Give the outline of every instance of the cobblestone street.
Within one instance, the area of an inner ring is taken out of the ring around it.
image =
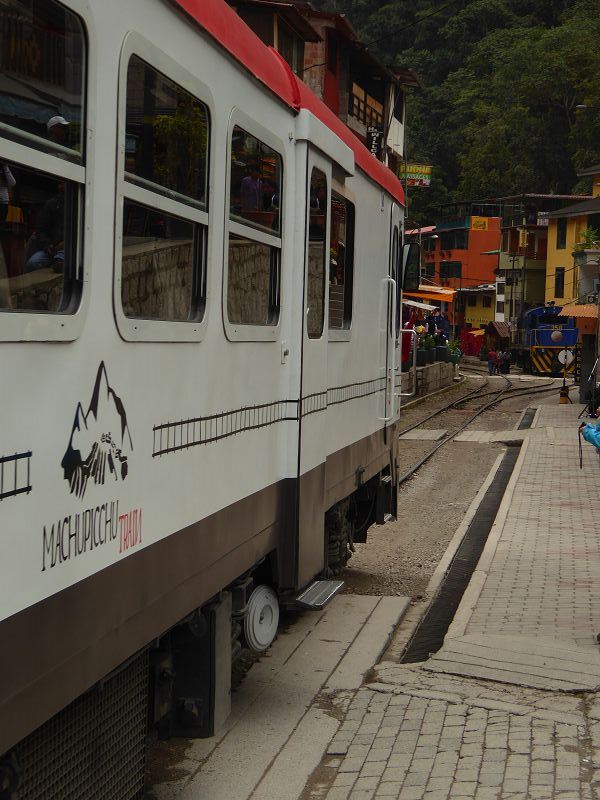
[[[445,800],[449,798],[537,800],[594,798],[593,749],[596,720],[596,708],[588,708],[585,698],[566,695],[555,698],[535,689],[525,693],[516,687],[499,691],[484,683],[452,677],[441,680],[424,672],[418,667],[387,664],[378,670],[378,682],[358,691],[348,706],[346,717],[330,746],[322,778],[304,797],[313,800],[362,800],[391,797],[401,800]]]
[[[371,800],[376,797],[415,800],[592,800],[600,796],[600,706],[595,692],[600,684],[600,659],[595,636],[600,623],[597,595],[600,534],[595,523],[600,507],[596,492],[597,461],[591,448],[583,448],[584,470],[577,469],[576,431],[578,406],[540,406],[532,429],[525,434],[522,450],[482,556],[441,649],[421,664],[403,664],[390,660],[382,662],[369,677],[368,683],[345,702],[345,716],[324,760],[303,795],[303,800]],[[401,655],[397,646],[391,657]]]

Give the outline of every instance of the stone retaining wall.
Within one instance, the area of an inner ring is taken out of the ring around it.
[[[451,363],[441,362],[437,362],[416,368],[416,397],[423,396],[434,392],[442,388],[452,385],[456,370],[455,365]],[[411,368],[409,372],[402,373],[402,391],[407,392],[411,390],[414,384],[413,369]],[[411,398],[406,398],[407,401]]]

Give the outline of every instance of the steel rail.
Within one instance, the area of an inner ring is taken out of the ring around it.
[[[525,387],[524,389],[510,392],[507,385],[498,392],[493,392],[488,394],[498,394],[494,399],[486,403],[478,409],[455,431],[451,433],[439,442],[429,451],[414,465],[398,479],[398,486],[402,485],[414,475],[436,452],[462,432],[478,417],[490,408],[505,400],[509,399],[515,396],[521,396],[527,394],[547,393],[551,391],[556,391],[556,385],[550,386],[546,385],[541,388],[539,387],[531,389]],[[440,413],[449,410],[453,404],[450,404],[424,420],[403,431],[403,433],[420,426],[424,422]],[[505,377],[507,376],[503,376],[507,381],[508,385],[512,386],[512,382]],[[569,391],[573,387],[568,387]]]

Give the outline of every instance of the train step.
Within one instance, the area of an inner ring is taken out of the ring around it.
[[[318,610],[322,610],[342,588],[345,581],[335,580],[317,580],[312,583],[295,598],[295,604],[303,608]]]

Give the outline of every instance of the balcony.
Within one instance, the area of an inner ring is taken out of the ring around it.
[[[578,295],[579,299],[587,302],[589,296],[596,294],[600,286],[600,245],[573,252],[574,263],[578,271]]]
[[[348,126],[366,138],[367,130],[370,126],[383,132],[384,126],[384,111],[383,104],[367,93],[367,91],[354,82],[349,96],[348,117]]]

